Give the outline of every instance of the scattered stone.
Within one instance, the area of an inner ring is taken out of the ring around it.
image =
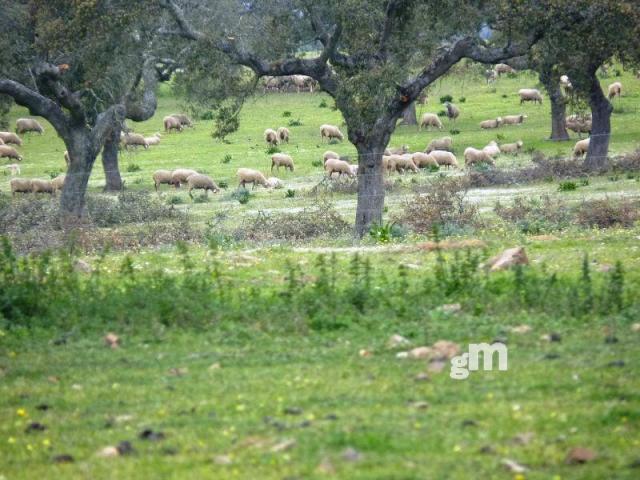
[[[39,432],[44,431],[46,430],[46,426],[38,422],[31,422],[27,427],[25,431],[25,433]]]
[[[432,347],[434,352],[433,359],[450,359],[460,354],[460,349],[459,345],[453,342],[444,340],[438,340]]]
[[[77,272],[82,273],[91,273],[92,269],[89,263],[80,259],[76,259],[73,265],[73,269]]]
[[[447,365],[447,362],[446,362],[442,360],[434,360],[429,363],[427,367],[428,372],[434,373],[438,373],[442,372]]]
[[[134,449],[130,441],[121,441],[116,447],[118,451],[119,455],[123,456],[128,455],[130,455],[134,453]]]
[[[524,446],[529,444],[531,442],[535,435],[533,432],[524,432],[526,433],[521,433],[516,435],[511,441],[515,444]]]
[[[619,340],[616,336],[612,335],[608,335],[610,336],[605,337],[605,344],[615,344],[619,342]]]
[[[214,363],[208,367],[208,370],[211,371],[219,370],[221,368],[221,364],[218,362],[216,362]]]
[[[478,423],[474,420],[470,419],[466,419],[462,421],[461,426],[464,427],[477,427],[478,425]]]
[[[444,304],[439,307],[439,310],[447,314],[453,314],[458,313],[462,311],[462,307],[460,303],[455,303],[451,304]]]
[[[514,247],[504,251],[500,254],[488,260],[485,266],[490,272],[494,272],[511,268],[516,265],[528,265],[529,261],[525,251],[524,247]]]
[[[316,469],[317,472],[323,474],[331,475],[335,474],[335,469],[331,461],[328,457],[324,457],[319,464]]]
[[[553,332],[551,333],[542,335],[539,340],[550,342],[561,342],[561,338],[560,334]]]
[[[422,382],[428,381],[430,380],[430,376],[425,372],[419,372],[414,378],[415,381]]]
[[[624,360],[615,360],[610,362],[606,365],[609,367],[624,367],[626,364]]]
[[[162,432],[153,431],[152,429],[146,429],[139,433],[138,437],[142,440],[157,441],[162,440],[165,438],[165,434]]]
[[[120,338],[114,333],[107,333],[104,338],[104,342],[106,346],[112,349],[116,349],[119,348],[120,344]]]
[[[567,456],[566,461],[567,464],[583,464],[594,460],[597,456],[596,452],[590,449],[581,447],[577,447],[570,450]]]
[[[184,367],[175,367],[168,370],[168,374],[172,376],[183,376],[187,374],[188,372],[188,368]]]
[[[527,468],[513,460],[509,459],[504,459],[500,462],[506,469],[512,473],[525,473],[527,470]]]
[[[35,408],[40,411],[46,411],[50,409],[51,408],[50,405],[43,403],[38,405]]]
[[[114,446],[107,446],[97,452],[97,456],[101,457],[102,458],[111,458],[118,457],[120,454],[118,448]]]
[[[360,452],[355,449],[351,447],[347,447],[343,452],[341,456],[345,461],[352,462],[357,462],[361,460],[362,460],[363,456]]]
[[[324,418],[326,419],[324,420],[334,421],[338,420],[338,416],[335,414],[327,414]]]
[[[495,454],[496,452],[494,447],[490,445],[484,445],[479,449],[479,453],[484,454]]]
[[[553,352],[545,354],[543,358],[547,360],[555,360],[560,358],[561,356],[561,355],[555,352]]]
[[[415,402],[410,402],[410,406],[416,409],[424,410],[429,408],[430,406],[430,404],[428,402],[424,401],[413,401]]]
[[[222,465],[230,465],[233,463],[232,458],[228,455],[216,455],[213,460],[215,464]]]
[[[53,457],[52,456],[52,461],[55,463],[73,463],[75,460],[73,456],[69,454],[60,454]]]
[[[294,447],[297,443],[295,439],[286,439],[274,445],[270,450],[273,453],[277,453],[289,450]]]
[[[631,325],[631,330],[636,333],[640,332],[640,323],[635,323]]]
[[[429,357],[431,354],[431,348],[424,346],[422,347],[417,347],[407,352],[400,352],[396,355],[398,359],[399,358],[422,359],[430,358]]]
[[[369,350],[365,349],[361,349],[360,351],[359,349],[359,356],[364,358],[368,358],[373,356],[373,352]]]
[[[513,333],[520,334],[526,334],[531,332],[532,331],[532,327],[528,325],[524,324],[514,327],[513,327],[509,330]]]
[[[303,412],[302,408],[293,406],[295,407],[285,407],[283,411],[284,414],[289,415],[301,415]]]
[[[408,339],[398,334],[393,334],[389,339],[387,343],[387,348],[392,349],[410,345],[411,343]]]

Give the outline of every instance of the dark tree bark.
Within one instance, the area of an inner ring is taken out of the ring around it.
[[[598,170],[604,169],[607,165],[608,159],[608,149],[610,140],[611,126],[611,115],[613,111],[613,107],[606,97],[602,89],[596,74],[598,68],[592,68],[590,72],[590,81],[589,100],[592,116],[592,130],[585,165],[591,169]]]
[[[403,119],[401,123],[403,125],[416,125],[419,123],[417,122],[416,105],[413,101],[404,111],[402,115]]]
[[[121,191],[123,187],[123,183],[120,175],[118,161],[119,147],[121,127],[117,124],[111,131],[111,133],[106,138],[102,154],[102,162],[105,174],[105,191]]]
[[[550,70],[543,67],[540,71],[539,76],[540,81],[544,86],[549,96],[551,104],[551,131],[550,140],[557,141],[565,141],[570,139],[569,135],[566,128],[566,101],[559,84],[559,80]]]

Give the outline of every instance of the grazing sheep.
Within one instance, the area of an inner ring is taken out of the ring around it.
[[[388,155],[384,154],[382,157],[382,163],[383,171],[388,171],[389,169],[389,165],[390,155]]]
[[[28,118],[21,118],[16,121],[16,133],[21,134],[29,132],[36,132],[40,134],[44,134],[44,128],[39,124],[37,120]]]
[[[415,152],[412,156],[413,163],[419,168],[429,167],[433,166],[434,167],[438,167],[438,163],[434,157],[428,153],[420,152]]]
[[[341,142],[344,138],[344,136],[338,127],[331,125],[325,124],[320,127],[321,141],[324,141],[325,138],[330,141],[334,138],[338,138]]]
[[[468,168],[469,167],[477,163],[486,163],[490,165],[494,166],[495,164],[494,160],[485,152],[483,150],[479,150],[472,147],[468,147],[464,152],[465,164]]]
[[[268,177],[267,180],[268,188],[276,189],[280,189],[284,188],[284,185],[282,181],[276,177]]]
[[[272,172],[275,165],[279,171],[280,166],[284,166],[285,170],[290,169],[293,173],[294,169],[294,163],[292,158],[288,155],[281,153],[277,153],[271,156],[272,161],[271,170]]]
[[[436,114],[430,113],[426,113],[422,115],[419,127],[420,130],[424,127],[428,129],[428,128],[432,126],[441,130],[443,127],[442,123]]]
[[[324,168],[327,173],[329,178],[331,178],[333,173],[339,173],[339,178],[344,174],[350,177],[355,176],[350,168],[350,164],[342,160],[336,159],[328,159],[324,166]]]
[[[171,132],[171,130],[176,130],[180,132],[183,130],[182,124],[178,118],[171,116],[165,116],[163,119],[163,124],[165,133],[166,132]]]
[[[587,153],[589,146],[590,142],[590,138],[586,138],[588,139],[581,140],[576,143],[574,147],[573,152],[574,158],[578,158]]]
[[[52,182],[48,180],[35,179],[31,181],[32,187],[32,193],[47,193],[53,196],[54,192],[54,188]]]
[[[385,149],[384,154],[388,156],[391,155],[401,155],[409,152],[409,146],[407,145],[403,145],[400,147],[396,147]]]
[[[9,164],[4,166],[4,168],[10,170],[12,176],[19,175],[21,174],[21,170],[19,165],[17,164]]]
[[[501,116],[503,125],[511,125],[522,124],[527,117],[529,116],[521,114],[519,115],[509,115],[502,117]]]
[[[32,181],[28,179],[15,178],[10,181],[10,186],[13,197],[17,193],[32,193]]]
[[[609,100],[612,100],[615,96],[621,97],[622,93],[622,86],[621,82],[616,82],[608,86],[608,96]]]
[[[323,155],[323,163],[327,163],[325,162],[329,159],[340,159],[340,155],[337,153],[333,151],[326,151]]]
[[[10,158],[15,159],[21,162],[23,158],[14,148],[7,145],[1,145],[0,148],[0,158]]]
[[[66,175],[62,174],[55,177],[55,178],[51,180],[51,183],[53,187],[54,193],[63,189],[66,178]]]
[[[182,183],[186,183],[189,176],[199,173],[194,170],[188,169],[177,169],[172,172],[171,177],[171,182],[175,187],[176,189],[180,187]]]
[[[445,104],[447,111],[447,116],[450,120],[454,121],[459,117],[460,113],[460,112],[459,108],[455,105],[449,102],[446,102]]]
[[[186,115],[184,114],[173,114],[169,116],[177,119],[183,127],[188,127],[192,128],[193,126],[192,120]]]
[[[581,139],[581,134],[584,133],[591,134],[592,124],[591,114],[584,116],[580,116],[575,114],[566,118],[565,123],[566,128],[577,133]]]
[[[500,63],[495,65],[494,70],[497,76],[501,76],[503,74],[507,74],[511,73],[514,74],[518,72],[515,69],[509,65],[502,63]]]
[[[154,182],[155,190],[158,191],[158,189],[161,184],[165,184],[172,185],[173,183],[172,172],[168,170],[156,170],[152,176]]]
[[[498,155],[502,152],[495,141],[492,141],[481,150],[491,157]]]
[[[499,148],[501,153],[508,154],[512,154],[517,156],[520,151],[522,150],[523,146],[523,142],[520,140],[515,143],[499,145],[501,146]]]
[[[243,168],[239,168],[237,171],[237,175],[239,179],[239,186],[246,188],[246,183],[253,183],[252,189],[255,189],[255,186],[259,184],[266,188],[269,188],[269,183],[263,174],[259,171],[253,169]]]
[[[278,137],[279,139],[277,132],[274,130],[269,128],[264,131],[264,139],[266,143],[272,146],[276,146],[278,143]]]
[[[560,78],[560,86],[563,88],[567,90],[571,90],[572,88],[572,84],[570,81],[569,77],[566,75],[562,75]]]
[[[159,145],[160,143],[161,137],[160,133],[157,133],[152,136],[148,137],[145,137],[144,139],[148,146],[155,145]]]
[[[429,155],[436,160],[437,164],[441,166],[460,168],[456,156],[452,153],[447,151],[435,150],[431,152],[430,151]]]
[[[290,132],[288,128],[284,127],[279,127],[277,131],[277,136],[278,138],[280,143],[284,142],[289,143]]]
[[[542,104],[543,97],[539,90],[535,89],[519,89],[518,93],[520,97],[520,103],[521,105],[525,102],[533,101],[531,102]]]
[[[487,120],[480,122],[480,127],[483,129],[494,129],[500,127],[503,121],[501,117],[497,117],[499,118],[488,120]]]
[[[209,176],[201,174],[194,174],[189,176],[187,180],[189,197],[193,198],[192,194],[192,190],[197,189],[201,189],[205,191],[205,197],[210,189],[214,194],[220,190],[216,183],[212,180]]]
[[[427,147],[424,151],[424,153],[429,153],[435,150],[449,151],[453,151],[453,146],[452,137],[445,137],[434,139],[429,143]]]
[[[12,144],[20,146],[22,145],[22,141],[18,135],[12,132],[0,132],[0,139],[6,144]]]
[[[131,146],[143,146],[146,150],[150,146],[147,144],[146,140],[142,135],[134,133],[126,133],[122,142],[126,150]]]
[[[4,141],[0,138],[0,145],[5,145]]]
[[[419,170],[413,160],[413,154],[405,154],[403,155],[391,155],[389,161],[389,169],[394,170],[399,173],[403,173],[407,170],[411,170],[416,174]]]

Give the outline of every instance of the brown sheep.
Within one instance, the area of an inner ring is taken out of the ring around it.
[[[1,145],[0,148],[0,158],[11,158],[15,159],[21,162],[23,158],[14,148],[7,145]]]
[[[48,180],[35,179],[31,181],[32,185],[32,191],[35,195],[35,193],[47,193],[53,195],[55,190],[52,182]]]
[[[160,185],[163,184],[173,185],[172,171],[168,170],[156,170],[152,176],[154,182],[155,190],[158,191]]]
[[[269,128],[264,131],[264,139],[266,143],[272,146],[276,146],[278,143],[278,133],[274,130]]]
[[[29,132],[36,132],[40,134],[44,134],[44,129],[35,119],[27,118],[21,118],[16,121],[16,133],[21,134]]]
[[[256,185],[261,185],[266,188],[270,187],[269,183],[263,174],[259,171],[252,169],[245,168],[241,168],[237,170],[237,175],[239,179],[239,186],[246,188],[246,183],[252,183],[252,189],[255,189]]]
[[[176,130],[180,133],[183,129],[182,125],[180,121],[180,120],[175,117],[171,116],[168,116],[164,117],[163,122],[165,132],[171,132],[172,130]]]
[[[212,180],[209,176],[201,174],[195,174],[189,176],[187,180],[189,197],[193,198],[192,193],[192,189],[201,189],[205,191],[205,197],[210,189],[214,194],[220,190],[216,183]]]
[[[327,173],[329,178],[331,178],[333,173],[339,173],[339,179],[343,174],[349,177],[354,177],[354,175],[350,164],[342,160],[336,159],[328,159],[325,164],[324,168]]]
[[[272,161],[271,172],[276,165],[278,172],[281,165],[287,170],[288,169],[293,172],[294,170],[294,163],[292,158],[288,155],[281,153],[277,153],[271,156]]]
[[[32,181],[28,179],[15,178],[10,181],[10,186],[13,197],[17,193],[32,193]]]
[[[22,141],[18,135],[12,132],[0,132],[0,139],[2,139],[5,144],[12,144],[20,146],[22,145]]]
[[[324,141],[325,137],[329,141],[335,138],[341,141],[344,139],[344,136],[337,126],[329,125],[330,124],[325,124],[320,126],[321,141]]]
[[[189,176],[199,173],[194,170],[188,169],[177,169],[172,172],[171,179],[172,184],[174,185],[176,189],[180,187],[182,183],[186,183]]]

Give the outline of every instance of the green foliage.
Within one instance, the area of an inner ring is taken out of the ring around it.
[[[231,162],[232,158],[233,157],[229,154],[227,154],[223,157],[222,162],[224,164],[226,164]]]
[[[296,194],[296,191],[291,189],[287,189],[285,192],[285,198],[294,198]]]
[[[578,186],[576,182],[572,181],[564,181],[560,183],[558,187],[558,191],[564,192],[577,190]]]
[[[321,167],[323,165],[323,161],[318,159],[314,159],[311,164],[312,164],[313,167]]]
[[[214,129],[211,135],[213,138],[224,142],[229,135],[237,131],[239,127],[239,121],[238,117],[239,109],[238,105],[224,105],[217,108],[214,120]]]
[[[167,200],[167,204],[172,205],[177,205],[182,204],[184,203],[184,199],[181,197],[177,195],[171,195]]]
[[[265,153],[268,155],[272,155],[276,153],[280,153],[281,151],[278,146],[274,145],[270,145],[265,149]]]
[[[129,163],[126,167],[126,171],[130,173],[136,172],[141,170],[141,167],[137,164],[133,163]]]
[[[328,106],[327,101],[324,99],[323,98],[318,106],[320,108],[327,108]]]
[[[288,126],[291,127],[295,127],[302,126],[303,124],[303,122],[299,119],[291,119],[290,121],[289,119]]]
[[[238,201],[239,203],[244,205],[248,203],[252,195],[247,189],[243,188],[239,188],[232,193],[231,198]]]
[[[466,97],[460,97],[458,100],[459,103],[465,103],[466,101]]]
[[[453,97],[451,95],[447,94],[443,96],[441,96],[439,100],[441,104],[443,104],[447,102],[451,102],[453,101]]]
[[[288,118],[286,117],[290,117],[292,116],[292,112],[290,111],[284,111],[282,114],[283,117]]]
[[[389,223],[381,225],[374,225],[370,228],[369,233],[370,238],[377,243],[389,243],[394,239],[398,239],[403,237],[407,234],[400,226],[394,223]]]

